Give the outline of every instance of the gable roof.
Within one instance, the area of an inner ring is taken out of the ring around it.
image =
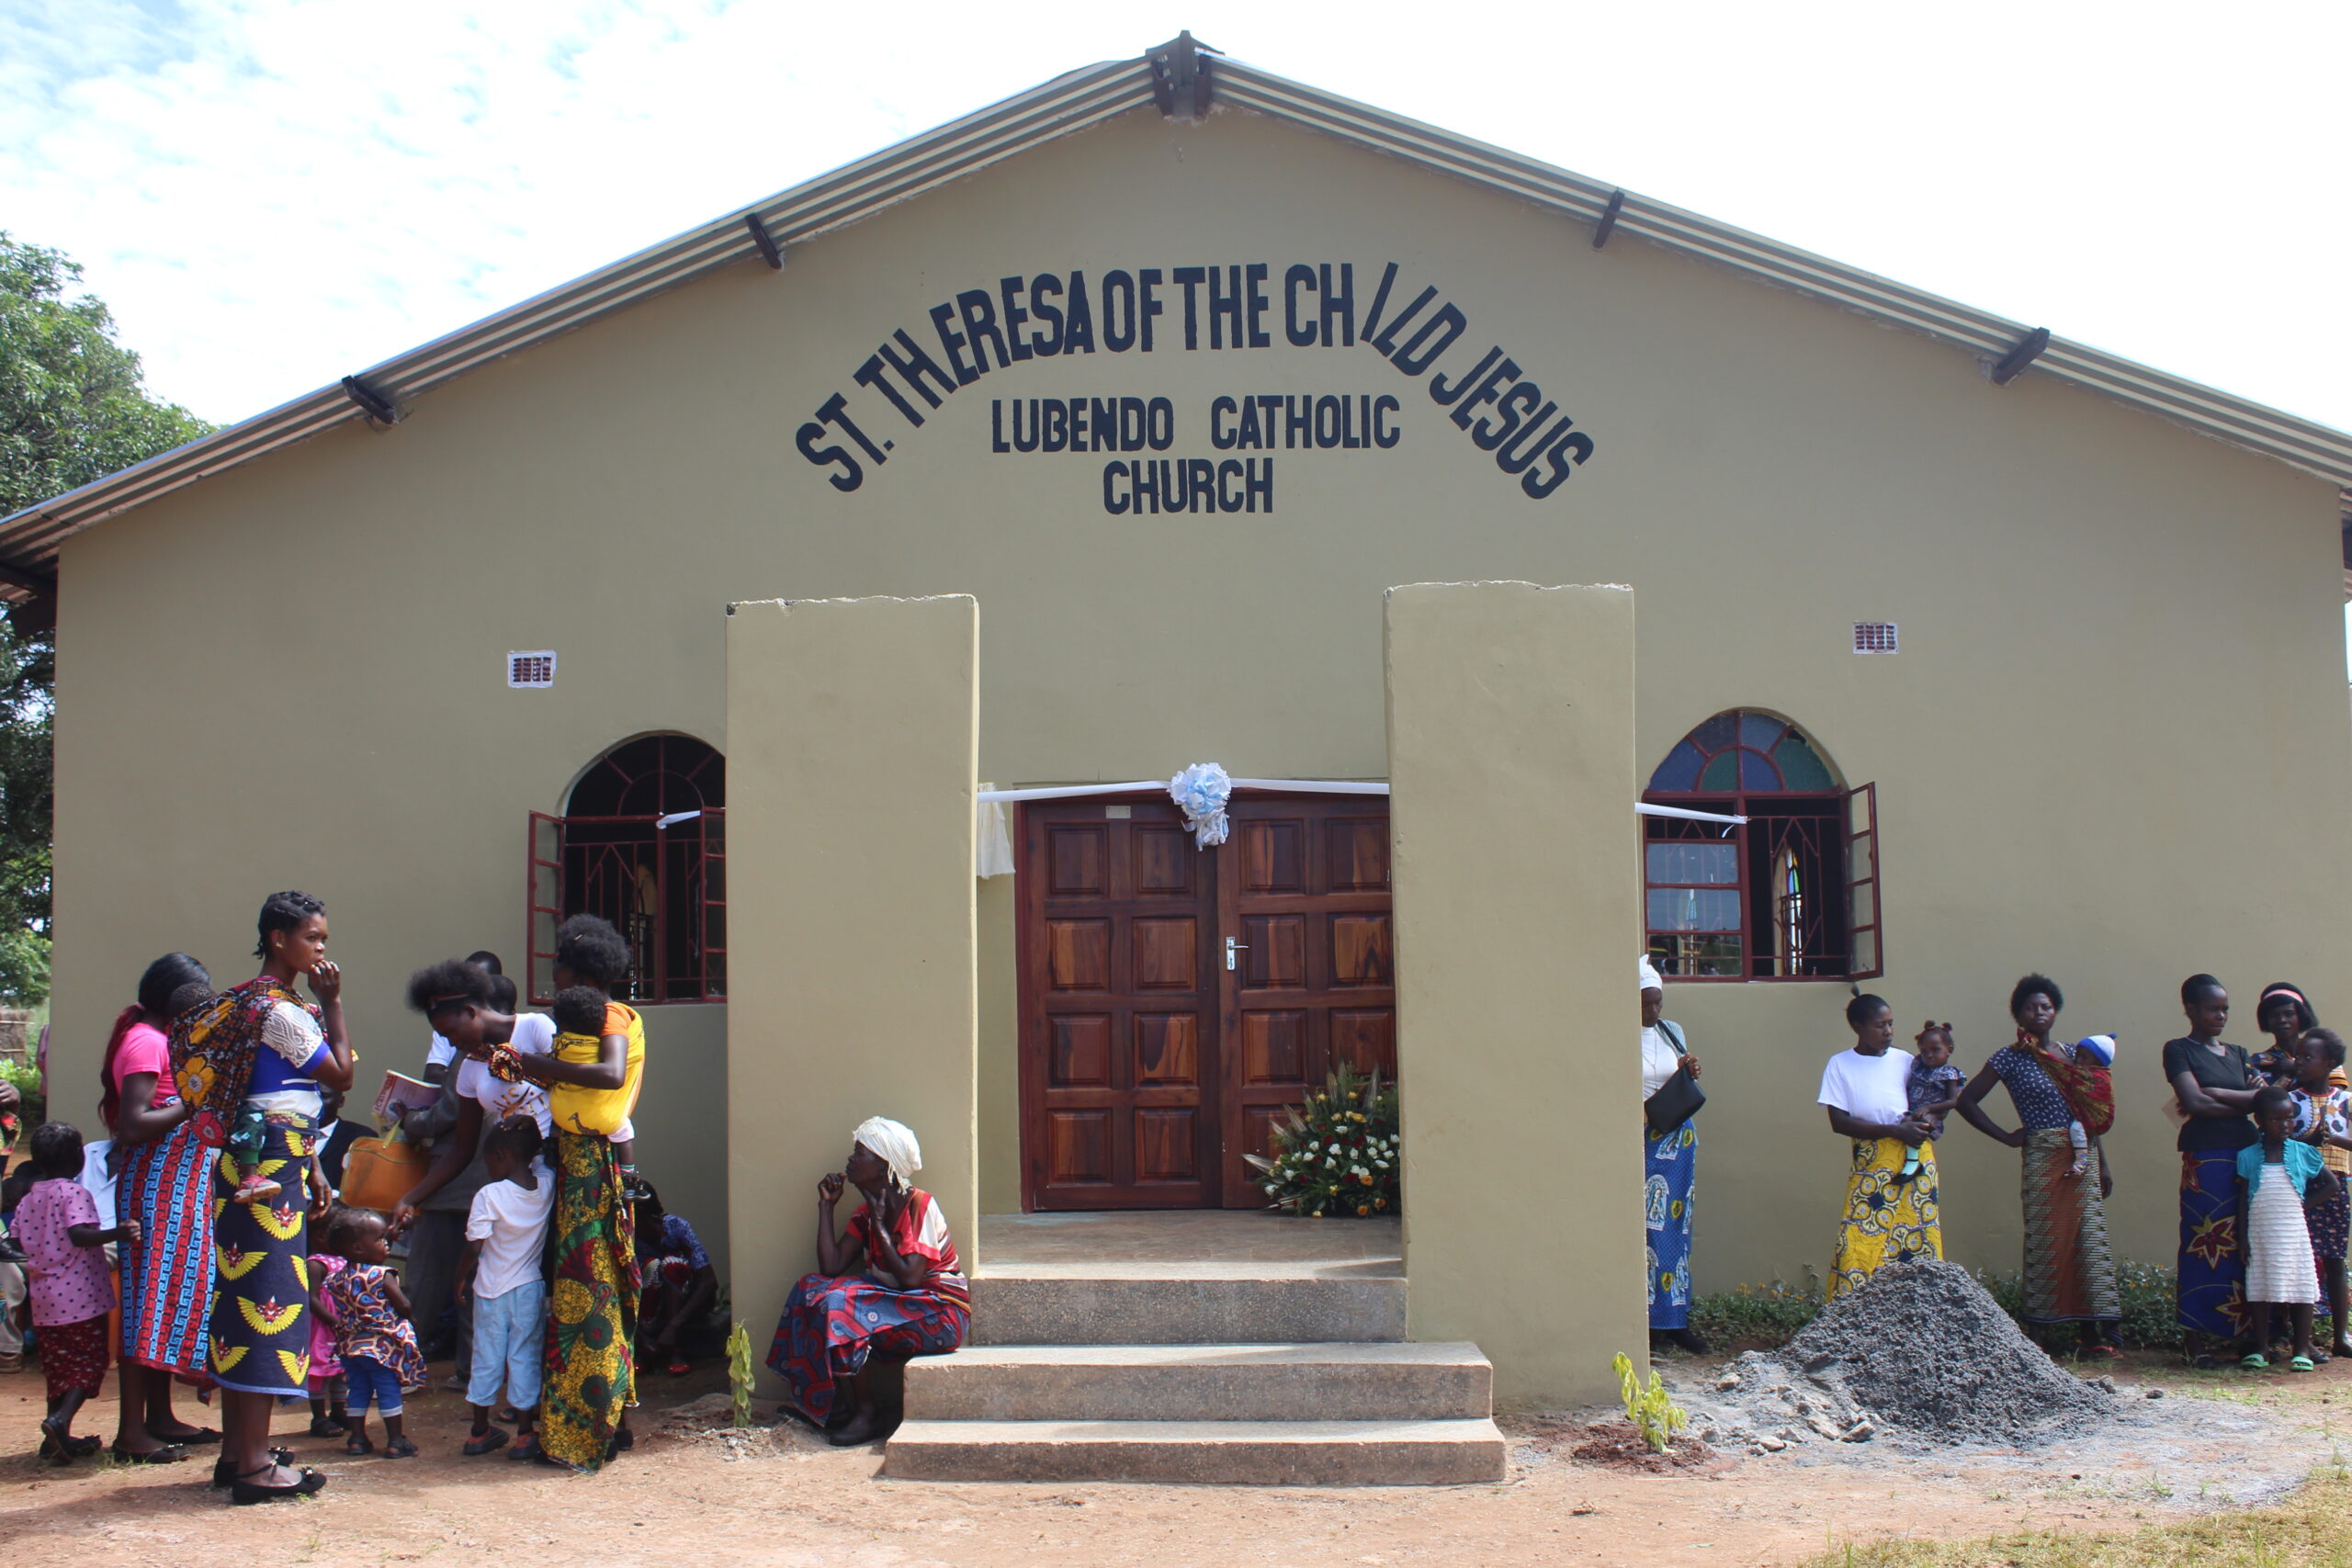
[[[1162,71],[1171,44],[1148,56],[1079,70],[707,223],[315,391],[0,520],[0,597],[19,598],[47,588],[61,541],[99,521],[345,422],[367,417],[362,400],[399,406],[477,367],[754,255],[803,242],[1030,148],[1157,102],[1171,107]],[[2015,322],[1537,161],[1219,57],[1200,62],[1214,102],[1265,115],[1444,173],[1583,220],[1931,336],[1993,364],[2043,335]],[[2352,435],[2052,335],[2026,369],[2120,400],[2352,490]]]

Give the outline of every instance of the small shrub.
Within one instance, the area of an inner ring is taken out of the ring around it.
[[[1273,1157],[1247,1155],[1272,1207],[1306,1216],[1340,1215],[1364,1217],[1398,1213],[1401,1156],[1396,1089],[1384,1084],[1376,1071],[1366,1077],[1344,1064],[1331,1073],[1323,1090],[1308,1094],[1306,1105],[1291,1110],[1287,1122],[1272,1128]]]
[[[1808,1275],[1807,1286],[1802,1290],[1777,1280],[1767,1285],[1740,1284],[1733,1291],[1695,1298],[1690,1306],[1690,1324],[1700,1335],[1723,1349],[1767,1349],[1783,1346],[1820,1311],[1824,1302],[1822,1290]]]
[[[1668,1452],[1675,1437],[1688,1423],[1687,1414],[1672,1403],[1659,1373],[1653,1369],[1648,1387],[1644,1389],[1629,1358],[1621,1352],[1612,1359],[1612,1367],[1620,1381],[1621,1395],[1628,1418],[1645,1441],[1657,1453]]]
[[[2121,1309],[2120,1339],[2125,1348],[2165,1350],[2176,1348],[2181,1340],[2177,1313],[2177,1270],[2171,1266],[2126,1259],[2117,1264],[2117,1281]],[[1974,1270],[1977,1280],[2013,1319],[2025,1328],[2022,1274],[2016,1272],[1990,1273]],[[2058,1332],[2071,1335],[2070,1325]]]
[[[746,1325],[738,1323],[732,1328],[726,1342],[734,1425],[741,1429],[752,1426],[752,1400],[754,1386],[750,1338]]]

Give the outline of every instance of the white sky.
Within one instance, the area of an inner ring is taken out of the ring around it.
[[[219,423],[254,413],[685,228],[1080,64],[1136,54],[1181,28],[1253,63],[1561,164],[2341,428],[2352,428],[2352,201],[2346,201],[2352,5],[2243,0],[2234,6],[1992,0],[1972,5],[1806,4],[1434,5],[1250,3],[940,5],[922,0],[828,6],[765,0],[0,0],[0,228],[74,254],[146,363],[152,389]]]

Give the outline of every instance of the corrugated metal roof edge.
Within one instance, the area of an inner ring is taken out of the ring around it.
[[[1149,68],[1141,58],[1082,68],[706,224],[364,370],[357,378],[398,405],[471,368],[757,254],[743,220],[754,214],[786,248],[1031,147],[1153,102]],[[1988,359],[2004,355],[2027,334],[2023,325],[1628,192],[1615,231],[1925,333]],[[1617,187],[1220,57],[1212,65],[1217,102],[1269,115],[1596,222]],[[0,555],[22,571],[48,565],[62,537],[174,490],[362,415],[338,382],[0,520]],[[2085,388],[2337,483],[2352,518],[2352,435],[2054,336],[2029,370]],[[19,597],[25,591],[0,583],[0,596]]]

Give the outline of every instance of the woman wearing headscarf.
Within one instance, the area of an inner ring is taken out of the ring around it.
[[[1694,1354],[1705,1354],[1708,1345],[1688,1324],[1690,1297],[1690,1256],[1691,1251],[1697,1138],[1692,1120],[1661,1131],[1644,1116],[1645,1157],[1645,1272],[1650,1329],[1654,1343],[1663,1338]],[[1701,1066],[1689,1054],[1681,1027],[1662,1018],[1663,980],[1646,954],[1640,961],[1643,1091],[1645,1102],[1665,1086],[1683,1066],[1696,1080]]]
[[[950,1352],[964,1343],[970,1323],[968,1291],[954,1242],[934,1198],[910,1184],[922,1162],[914,1133],[897,1122],[876,1116],[858,1125],[843,1172],[825,1175],[817,1185],[817,1271],[800,1279],[789,1295],[766,1362],[790,1382],[797,1412],[822,1428],[831,1425],[841,1382],[847,1381],[851,1413],[830,1440],[844,1448],[873,1440],[880,1423],[866,1375],[874,1352],[906,1357]],[[834,1208],[849,1185],[857,1188],[865,1200],[837,1236]]]

